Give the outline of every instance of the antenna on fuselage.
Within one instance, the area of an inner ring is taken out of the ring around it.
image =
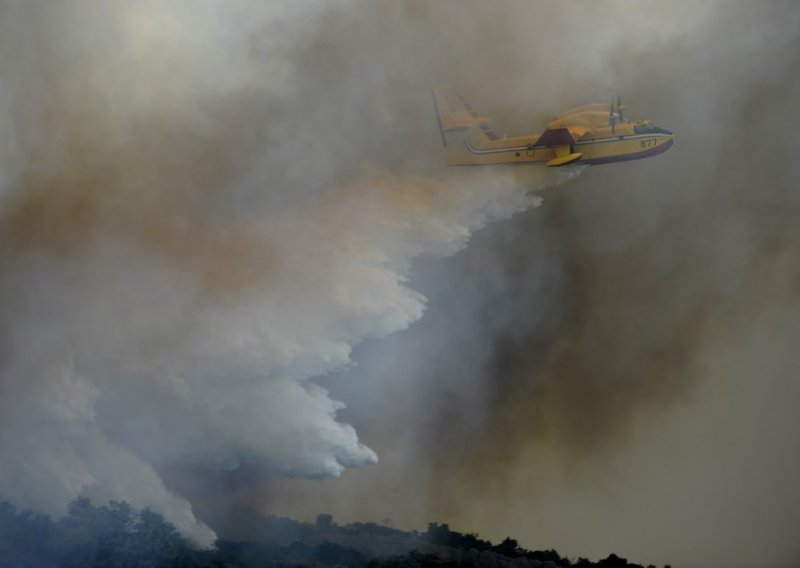
[[[617,111],[619,115],[620,122],[624,124],[623,111],[626,107],[622,103],[621,95],[620,95],[618,91],[617,96]]]

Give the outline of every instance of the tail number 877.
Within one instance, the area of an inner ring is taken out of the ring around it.
[[[642,139],[640,142],[640,146],[643,148],[655,147],[658,143],[658,139],[657,138],[653,138],[651,139]]]

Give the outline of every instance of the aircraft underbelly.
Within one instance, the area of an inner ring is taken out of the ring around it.
[[[672,137],[653,136],[651,137],[632,137],[613,140],[589,141],[575,145],[575,150],[584,153],[581,162],[608,163],[615,161],[629,160],[648,157],[663,152],[672,145]]]

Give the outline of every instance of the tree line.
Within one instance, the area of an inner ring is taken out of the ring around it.
[[[645,568],[612,554],[596,563],[582,558],[572,560],[553,550],[533,551],[520,547],[516,540],[509,537],[496,545],[473,533],[464,534],[450,529],[447,524],[430,523],[426,532],[404,531],[371,523],[355,523],[339,527],[329,515],[320,515],[314,525],[277,517],[263,517],[256,535],[248,539],[219,539],[213,549],[196,549],[163,517],[149,509],[137,510],[124,502],[112,501],[105,505],[95,506],[86,498],[72,501],[64,517],[56,520],[30,511],[17,510],[11,503],[0,502],[0,565],[12,568],[279,568],[309,567],[314,568],[354,567],[359,568],[424,568],[428,567],[485,568]]]

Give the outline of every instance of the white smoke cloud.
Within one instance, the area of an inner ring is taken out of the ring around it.
[[[283,165],[264,148],[269,176],[251,174],[263,166],[218,157],[243,132],[218,116],[251,111],[236,107],[243,93],[258,92],[259,106],[277,106],[296,93],[290,54],[310,38],[322,8],[320,2],[235,3],[223,10],[214,2],[111,3],[95,13],[93,3],[78,1],[65,8],[36,3],[4,7],[16,26],[46,40],[38,53],[23,33],[11,36],[23,51],[18,64],[3,67],[10,80],[2,105],[9,128],[3,164],[5,229],[0,255],[2,358],[0,365],[0,497],[58,515],[75,496],[122,500],[161,512],[201,546],[213,542],[213,532],[194,517],[189,502],[166,486],[159,472],[166,469],[208,473],[250,469],[264,475],[311,478],[341,475],[343,470],[376,462],[376,454],[360,442],[354,429],[336,417],[343,405],[310,379],[351,364],[350,349],[366,337],[379,337],[407,327],[424,313],[425,298],[407,286],[411,261],[422,254],[447,255],[460,249],[476,229],[536,204],[526,191],[566,180],[580,171],[536,171],[525,184],[509,174],[471,172],[460,177],[409,177],[367,167],[349,183],[324,182],[302,199],[275,200],[292,185],[280,181],[306,161]],[[55,88],[32,103],[21,94],[50,82]],[[336,170],[308,161],[315,179],[326,180]],[[263,191],[264,197],[239,207],[237,197]],[[253,64],[250,50],[271,56],[265,67]],[[90,12],[104,25],[85,23]],[[14,79],[29,70],[35,78]]]
[[[68,501],[81,494],[120,499],[162,511],[186,533],[207,544],[212,534],[193,519],[187,503],[166,490],[150,464],[225,470],[254,466],[276,476],[325,477],[378,460],[373,451],[359,443],[354,428],[336,421],[336,412],[343,406],[307,379],[349,364],[350,349],[366,336],[380,336],[406,327],[422,315],[425,299],[406,285],[411,259],[423,253],[449,254],[464,245],[471,232],[493,219],[506,217],[535,203],[512,178],[490,176],[466,181],[409,180],[376,173],[325,198],[262,220],[252,236],[268,254],[281,258],[273,274],[242,294],[210,301],[198,292],[198,282],[134,243],[111,242],[105,235],[82,259],[19,258],[8,264],[15,276],[2,278],[4,302],[21,306],[7,311],[4,325],[11,357],[3,367],[3,472],[0,478],[0,494],[19,503],[50,511],[62,510]],[[541,179],[552,183],[570,176],[561,172]]]

